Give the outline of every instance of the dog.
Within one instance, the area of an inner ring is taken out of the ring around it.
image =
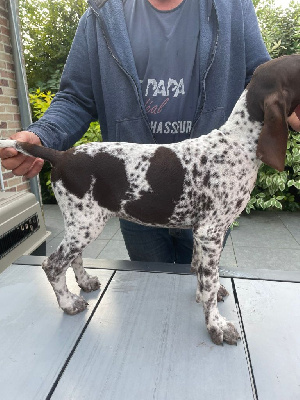
[[[47,160],[52,164],[52,186],[65,223],[65,235],[57,250],[49,256],[42,266],[53,288],[60,307],[68,314],[76,314],[88,307],[84,298],[70,293],[66,284],[66,271],[69,266],[73,267],[78,284],[82,290],[87,292],[99,289],[100,285],[98,279],[87,274],[82,263],[82,253],[86,246],[100,234],[108,219],[113,216],[152,226],[167,227],[192,228],[194,236],[192,269],[197,275],[196,302],[202,302],[208,331],[214,344],[236,344],[240,337],[233,324],[220,315],[217,305],[228,293],[219,282],[218,267],[224,236],[228,228],[246,206],[257,177],[258,169],[262,162],[280,171],[284,169],[288,135],[287,118],[300,103],[300,54],[283,57],[267,62],[256,69],[251,81],[236,104],[227,122],[221,127],[204,136],[169,145],[121,143],[88,143],[63,152],[14,140],[0,140],[0,147],[13,147],[22,153]]]

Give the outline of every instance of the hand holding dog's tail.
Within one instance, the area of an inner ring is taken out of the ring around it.
[[[14,147],[13,143],[9,142],[2,141],[0,148],[0,157],[2,161],[2,165],[7,169],[12,171],[15,175],[21,176],[25,176],[27,178],[31,178],[35,176],[39,173],[42,168],[44,161],[40,158],[34,158],[21,153]],[[32,144],[41,145],[40,139],[34,133],[27,131],[21,131],[11,136],[9,140],[17,140],[21,142],[34,143]]]
[[[11,170],[16,175],[23,175],[28,178],[32,178],[39,173],[45,160],[49,161],[50,163],[54,164],[56,159],[57,151],[43,147],[41,144],[40,139],[32,132],[23,131],[14,135],[9,139],[0,140],[0,158],[2,159],[2,163],[5,168]]]

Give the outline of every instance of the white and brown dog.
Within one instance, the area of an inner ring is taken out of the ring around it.
[[[225,233],[230,225],[246,206],[255,183],[259,166],[262,161],[280,171],[284,169],[288,135],[287,118],[300,102],[300,55],[292,55],[273,60],[257,68],[251,81],[234,108],[229,119],[221,128],[201,137],[169,145],[146,145],[126,143],[90,143],[62,152],[35,145],[9,140],[0,141],[0,147],[13,147],[23,153],[48,160],[52,165],[52,186],[65,221],[65,236],[59,247],[43,264],[43,268],[54,290],[60,307],[68,314],[75,314],[84,310],[87,304],[83,297],[79,297],[69,292],[66,283],[66,269],[72,265],[79,285],[85,291],[97,290],[100,286],[98,279],[87,274],[82,265],[82,253],[86,246],[99,235],[108,219],[113,216],[148,225],[166,227],[193,228],[194,244],[192,269],[197,272],[198,283],[196,300],[203,303],[207,328],[214,343],[220,344],[224,341],[235,345],[240,336],[233,325],[218,313],[217,301],[227,295],[227,290],[219,284],[218,265]]]

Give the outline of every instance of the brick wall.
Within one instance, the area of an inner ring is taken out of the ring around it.
[[[14,65],[10,36],[10,30],[8,12],[8,4],[7,0],[0,0],[0,137],[5,138],[21,130],[21,121],[18,103]],[[2,172],[4,180],[5,191],[21,191],[29,189],[29,181],[22,177],[16,177],[11,172],[6,170],[2,166]]]

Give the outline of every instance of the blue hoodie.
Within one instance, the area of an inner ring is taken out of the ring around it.
[[[69,148],[85,133],[91,121],[99,120],[104,141],[119,141],[141,143],[154,143],[155,141],[151,131],[144,104],[139,79],[135,65],[125,20],[122,0],[89,0],[90,6],[81,19],[63,72],[60,87],[48,110],[40,120],[30,125],[27,129],[37,134],[45,146],[61,150]],[[191,137],[197,137],[221,126],[228,118],[234,105],[250,79],[256,67],[270,59],[260,33],[254,8],[251,0],[200,0],[200,21],[201,31],[199,44],[201,85],[196,114],[192,127]]]

